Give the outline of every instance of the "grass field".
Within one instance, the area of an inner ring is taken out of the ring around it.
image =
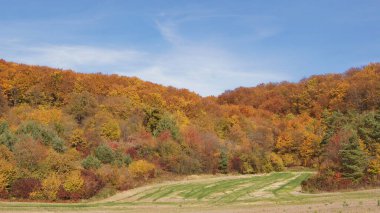
[[[279,172],[262,175],[230,176],[207,177],[195,176],[182,181],[169,182],[142,187],[120,193],[103,200],[71,204],[57,203],[30,203],[0,202],[0,212],[77,212],[81,211],[90,212],[147,212],[151,211],[158,212],[276,212],[380,212],[380,190],[370,190],[341,193],[307,194],[299,192],[301,182],[313,174],[310,172]]]

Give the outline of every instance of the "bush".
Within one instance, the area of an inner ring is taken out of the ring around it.
[[[156,128],[152,133],[154,136],[158,136],[162,133],[168,130],[170,132],[173,139],[178,141],[179,139],[180,141],[180,136],[179,129],[177,125],[175,120],[167,115],[165,116],[163,116],[159,121]]]
[[[42,181],[42,188],[41,186],[42,193],[46,199],[51,200],[56,200],[58,191],[61,185],[61,179],[55,173],[51,173],[47,178]]]
[[[271,153],[270,156],[270,160],[274,170],[276,171],[280,171],[284,170],[285,167],[284,166],[283,159],[282,161],[281,157],[274,153]]]
[[[14,153],[15,159],[17,163],[17,166],[30,171],[35,171],[39,169],[40,165],[41,162],[46,158],[47,154],[47,147],[36,141],[31,138],[25,138],[16,144],[14,148]]]
[[[103,163],[112,163],[114,160],[114,153],[111,148],[104,144],[99,146],[95,149],[95,156]]]
[[[6,146],[11,150],[13,150],[14,145],[17,141],[17,137],[13,135],[10,131],[8,131],[0,135],[0,145],[2,144]]]
[[[97,102],[95,98],[90,93],[85,91],[86,92],[76,93],[72,93],[69,102],[67,106],[67,110],[69,114],[73,115],[73,116],[79,124],[81,124],[85,118],[94,114],[97,104]]]
[[[14,161],[14,154],[4,145],[0,145],[0,158],[6,161],[10,162]]]
[[[66,191],[71,192],[79,192],[79,191],[82,187],[84,183],[84,181],[81,175],[80,171],[72,171],[66,178],[63,184],[63,187]]]
[[[47,157],[46,157],[41,165],[42,166],[50,171],[53,171],[60,175],[65,174],[66,174],[71,171],[75,168],[75,163],[76,157],[72,155],[70,155],[70,151],[62,154],[56,152],[52,150],[51,149],[48,153]]]
[[[5,190],[9,187],[12,182],[13,182],[17,172],[16,167],[11,163],[0,158],[0,191]]]
[[[13,147],[17,140],[16,136],[9,130],[9,127],[7,122],[4,121],[0,123],[0,145],[2,144],[9,148],[7,149],[13,150]]]
[[[63,186],[60,186],[60,187],[57,194],[58,199],[63,200],[77,200],[81,198],[81,194],[77,192],[69,192],[65,190]]]
[[[37,179],[33,178],[20,178],[22,179],[17,179],[12,185],[11,189],[10,190],[11,196],[18,198],[21,198],[28,199],[31,192],[40,190],[41,186],[41,182]]]
[[[131,163],[128,168],[128,171],[131,176],[135,178],[143,178],[146,180],[150,177],[154,177],[155,175],[155,165],[144,160],[139,160]]]
[[[82,166],[86,169],[96,169],[100,168],[101,164],[101,161],[95,157],[91,155],[89,156],[82,161]]]
[[[304,191],[311,192],[328,191],[345,190],[350,188],[354,188],[358,186],[350,179],[346,178],[343,178],[341,174],[337,172],[327,172],[325,173],[321,173],[314,176],[306,180],[304,180],[301,184],[303,192]]]
[[[81,175],[84,181],[84,184],[82,188],[81,194],[81,198],[86,199],[90,198],[100,191],[99,190],[103,188],[105,185],[103,181],[94,173],[88,170],[82,170],[81,173]]]
[[[71,136],[70,138],[70,142],[71,146],[76,148],[78,149],[82,148],[86,148],[88,145],[88,144],[84,136],[84,131],[81,129],[77,129],[73,131]]]
[[[126,155],[119,150],[115,152],[114,155],[115,158],[113,163],[118,166],[120,167],[123,166],[128,166],[132,161],[132,159],[130,155],[128,154]]]
[[[118,122],[116,121],[118,120],[109,120],[101,126],[101,135],[106,138],[110,140],[115,141],[119,140],[121,135],[121,130]]]
[[[63,152],[67,149],[64,145],[64,141],[53,131],[42,126],[35,122],[31,121],[30,122],[26,122],[21,125],[20,126],[16,132],[19,135],[27,135],[31,136],[34,140],[40,140],[45,145],[50,145],[55,151],[59,152]]]

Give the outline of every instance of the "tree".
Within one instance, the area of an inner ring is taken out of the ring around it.
[[[72,96],[67,106],[67,110],[69,114],[73,115],[76,120],[78,124],[82,124],[83,120],[89,116],[93,115],[95,111],[97,105],[97,101],[96,100],[92,95],[91,93],[87,92],[82,92],[80,93],[76,93],[72,94]]]
[[[111,148],[106,145],[103,144],[99,146],[95,149],[95,154],[96,158],[100,160],[101,162],[106,164],[108,163],[112,163],[114,160],[114,153]]]
[[[163,116],[161,112],[157,109],[146,109],[145,111],[144,109],[145,115],[143,123],[147,130],[153,134],[153,133],[157,128],[158,124],[162,117]]]
[[[370,161],[367,169],[367,172],[371,175],[377,177],[375,176],[380,175],[380,155],[377,155],[375,158]]]
[[[32,172],[38,170],[40,165],[39,164],[43,160],[46,158],[48,149],[40,143],[30,138],[25,138],[16,144],[14,150],[15,159],[17,163],[18,167],[26,169]]]
[[[0,88],[0,116],[5,112],[8,110],[8,102],[4,96],[2,92],[1,87]]]
[[[121,130],[118,121],[114,119],[111,119],[109,120],[101,126],[101,135],[107,139],[111,140],[112,141],[116,141],[120,139],[121,134]]]
[[[355,135],[351,137],[350,136],[348,143],[344,145],[343,146],[342,150],[340,150],[339,154],[341,159],[342,167],[342,169],[341,167],[343,177],[349,178],[350,179],[357,180],[364,176],[364,171],[367,165],[367,161],[366,157],[364,153],[360,148],[360,147],[357,136]]]
[[[86,140],[84,136],[84,131],[81,129],[75,129],[72,133],[71,137],[70,138],[70,142],[71,146],[76,148],[78,149],[82,148],[86,148],[88,146],[88,142]]]
[[[82,166],[86,169],[96,169],[100,168],[101,164],[101,161],[92,155],[89,155],[88,157],[83,160],[81,164],[82,164]]]
[[[270,160],[274,170],[277,171],[281,171],[285,169],[283,161],[281,157],[276,154],[272,152],[270,155]]]
[[[57,194],[59,189],[61,185],[61,180],[58,176],[58,175],[54,173],[50,173],[47,178],[42,181],[42,188],[41,188],[43,196],[47,199],[53,201],[57,199]]]
[[[224,174],[228,173],[228,156],[225,151],[222,151],[220,155],[219,163],[219,167],[218,168],[220,172]]]
[[[20,178],[22,179],[17,179],[12,185],[11,190],[10,188],[11,194],[12,196],[18,198],[22,198],[26,199],[29,198],[30,193],[40,190],[41,186],[41,182],[37,179],[33,178]]]
[[[55,151],[60,152],[64,152],[66,149],[64,142],[64,140],[58,136],[58,134],[54,131],[45,126],[39,124],[39,123],[32,121],[28,121],[30,122],[25,122],[20,125],[16,132],[17,135],[26,136],[32,137],[35,140],[41,141],[44,145],[51,146]]]
[[[48,169],[48,172],[53,172],[59,175],[64,175],[68,173],[74,169],[75,167],[75,163],[76,157],[72,155],[70,155],[70,152],[60,153],[58,153],[50,149],[46,157],[43,161],[42,165],[43,167]]]
[[[15,178],[16,176],[17,171],[15,166],[12,163],[0,158],[0,191],[6,190],[11,184]]]
[[[144,160],[139,160],[131,163],[128,168],[128,171],[131,176],[135,178],[143,178],[146,180],[150,177],[154,177],[155,175],[155,165]]]
[[[0,122],[0,145],[2,145],[2,144],[6,146],[12,151],[15,144],[17,141],[17,137],[9,130],[9,126],[7,122],[3,121],[4,122]]]
[[[156,128],[152,132],[154,136],[158,136],[159,135],[163,132],[167,130],[170,132],[173,139],[178,141],[180,138],[179,129],[174,119],[170,117],[167,115],[166,115],[162,117],[157,124]]]
[[[83,187],[84,183],[84,181],[82,177],[81,176],[81,172],[79,171],[71,171],[67,176],[63,184],[63,188],[68,192],[77,192]]]

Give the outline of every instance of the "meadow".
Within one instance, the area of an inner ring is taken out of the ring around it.
[[[249,175],[189,176],[180,181],[169,181],[145,186],[122,192],[101,200],[83,201],[79,203],[43,203],[21,202],[0,202],[0,212],[124,212],[147,212],[151,211],[158,212],[273,212],[375,212],[380,211],[380,190],[366,190],[350,192],[342,192],[315,194],[301,193],[299,184],[314,173],[312,172],[274,172],[269,174],[255,175]]]

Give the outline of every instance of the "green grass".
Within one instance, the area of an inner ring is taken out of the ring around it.
[[[140,189],[136,189],[120,194],[118,198],[98,202],[94,201],[89,201],[78,203],[37,203],[27,202],[23,203],[15,202],[0,202],[0,212],[5,211],[33,211],[43,210],[62,211],[87,211],[103,209],[126,210],[137,206],[144,208],[151,206],[170,206],[175,207],[207,206],[211,207],[214,206],[252,204],[263,202],[297,204],[302,203],[323,202],[353,198],[367,198],[380,195],[380,191],[376,195],[369,194],[364,191],[336,194],[329,194],[322,196],[315,194],[309,194],[295,193],[296,189],[300,186],[301,182],[311,176],[313,172],[277,172],[263,175],[231,176],[202,179],[168,183],[150,186]],[[104,190],[103,194],[113,194],[114,192]]]

